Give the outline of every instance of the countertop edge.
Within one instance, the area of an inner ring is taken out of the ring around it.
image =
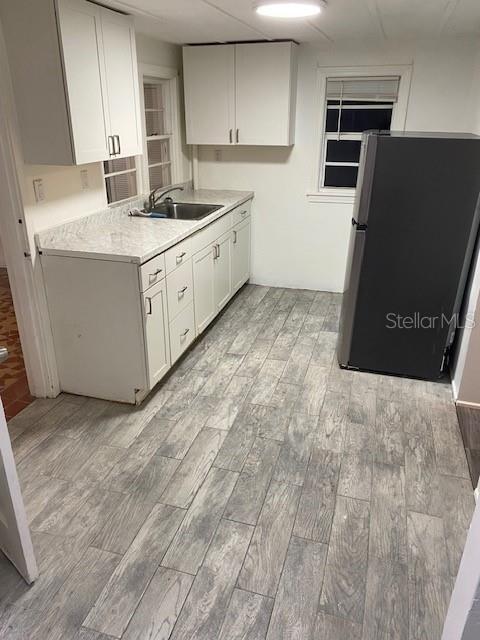
[[[40,254],[48,256],[59,256],[122,262],[133,263],[141,265],[171,248],[183,240],[199,231],[213,222],[222,217],[234,209],[254,198],[254,192],[247,192],[247,195],[241,197],[233,203],[226,205],[200,220],[196,224],[174,238],[167,241],[154,250],[150,251],[143,255],[130,255],[96,252],[82,251],[66,249],[45,247],[40,244],[40,238],[38,233],[35,234],[35,243]]]

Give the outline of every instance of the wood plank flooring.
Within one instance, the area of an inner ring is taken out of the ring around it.
[[[65,395],[53,400],[37,400],[9,423],[40,570],[38,582],[29,589],[0,554],[0,638],[11,640],[282,640],[438,640],[475,502],[449,385],[340,370],[335,361],[335,350],[341,295],[246,285],[158,388],[138,408]]]

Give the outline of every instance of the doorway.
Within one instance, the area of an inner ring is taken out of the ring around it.
[[[0,391],[7,421],[11,419],[34,400],[29,389],[23,354],[8,274],[3,257],[3,252],[0,244],[0,345],[8,350],[8,358],[0,364]]]

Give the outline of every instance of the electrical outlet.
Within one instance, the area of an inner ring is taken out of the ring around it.
[[[215,149],[214,154],[215,161],[220,162],[222,159],[222,154],[221,149]]]
[[[81,189],[84,191],[89,189],[90,188],[89,181],[88,170],[87,169],[83,169],[80,171],[80,175]]]
[[[39,178],[40,179],[34,179],[33,182],[33,186],[35,198],[36,203],[43,202],[45,199],[45,193],[43,180]]]

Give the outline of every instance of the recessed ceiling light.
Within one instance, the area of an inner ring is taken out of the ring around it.
[[[309,17],[317,15],[321,12],[326,3],[321,0],[262,0],[254,3],[254,8],[257,13],[263,16],[285,18],[296,18]]]

